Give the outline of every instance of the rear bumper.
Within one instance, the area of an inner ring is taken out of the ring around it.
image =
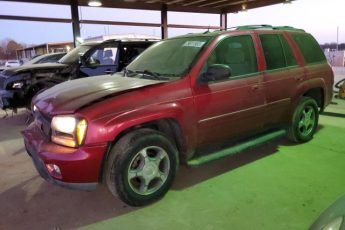
[[[103,155],[106,149],[106,145],[95,146],[91,147],[84,147],[75,149],[54,144],[47,140],[35,124],[33,122],[26,130],[22,132],[24,137],[24,142],[26,150],[31,157],[36,168],[41,177],[53,184],[66,188],[82,190],[93,190],[97,188],[102,159],[103,159]],[[59,166],[61,173],[61,178],[56,178],[54,174],[50,174],[46,164],[53,164]]]

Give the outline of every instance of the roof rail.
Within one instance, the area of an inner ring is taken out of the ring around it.
[[[271,25],[261,24],[263,25],[250,25],[238,26],[234,28],[237,30],[247,30],[262,29],[271,29],[274,27]]]
[[[289,26],[276,26],[278,27],[273,27],[274,30],[281,30],[296,31],[305,32],[305,30],[296,28]]]
[[[302,29],[298,29],[290,26],[275,26],[263,24],[261,25],[248,25],[233,27],[227,28],[227,30],[232,30],[230,29],[237,30],[257,30],[261,29],[272,30],[282,30],[295,31],[306,32]]]

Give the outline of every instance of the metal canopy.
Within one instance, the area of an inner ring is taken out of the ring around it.
[[[216,13],[216,14],[237,12],[241,10],[245,7],[245,9],[251,9],[286,2],[290,2],[290,0],[101,0],[102,4],[102,7],[119,8],[133,9],[156,10],[161,10],[165,4],[168,11],[188,12],[207,13]],[[38,3],[59,4],[70,5],[72,1],[68,0],[9,0],[15,2]],[[78,0],[78,5],[83,6],[88,6],[88,0]]]
[[[0,15],[0,20],[13,20],[34,21],[47,22],[72,23],[74,41],[77,45],[77,38],[80,37],[80,23],[91,24],[130,26],[160,27],[162,38],[168,38],[168,28],[180,28],[203,29],[227,29],[227,13],[234,13],[243,10],[245,10],[282,3],[288,3],[295,0],[101,0],[103,8],[104,7],[126,9],[149,10],[157,10],[161,12],[161,23],[124,22],[118,21],[90,20],[83,20],[79,18],[78,6],[88,6],[89,0],[0,0],[1,1],[15,2],[34,3],[48,4],[69,5],[71,9],[71,19],[55,18],[32,17],[16,15]],[[168,11],[187,12],[220,14],[220,22],[219,26],[182,25],[170,24],[168,22]]]

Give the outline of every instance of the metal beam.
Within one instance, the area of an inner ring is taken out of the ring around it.
[[[71,23],[72,21],[71,19],[53,18],[38,17],[24,16],[16,16],[4,15],[0,15],[0,19],[5,20],[12,20],[29,21],[46,22],[66,23]]]
[[[168,24],[168,28],[178,28],[195,29],[206,29],[204,30],[212,29],[217,30],[222,28],[218,26],[205,26],[193,25],[189,25],[173,24]]]
[[[81,36],[80,29],[80,23],[78,7],[78,0],[71,0],[70,3],[71,8],[72,24],[73,34],[74,46],[76,47],[78,42],[77,39],[77,38]]]
[[[163,4],[161,10],[161,38],[164,39],[168,37],[168,22],[167,9],[167,5]]]
[[[80,20],[80,23],[85,24],[92,24],[109,25],[127,26],[134,26],[151,27],[161,27],[161,24],[159,23],[148,23],[130,22],[112,21],[93,20],[92,20]]]

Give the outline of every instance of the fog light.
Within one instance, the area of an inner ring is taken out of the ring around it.
[[[57,165],[53,164],[46,164],[46,167],[48,171],[51,176],[58,179],[62,179],[61,171],[59,167]]]

